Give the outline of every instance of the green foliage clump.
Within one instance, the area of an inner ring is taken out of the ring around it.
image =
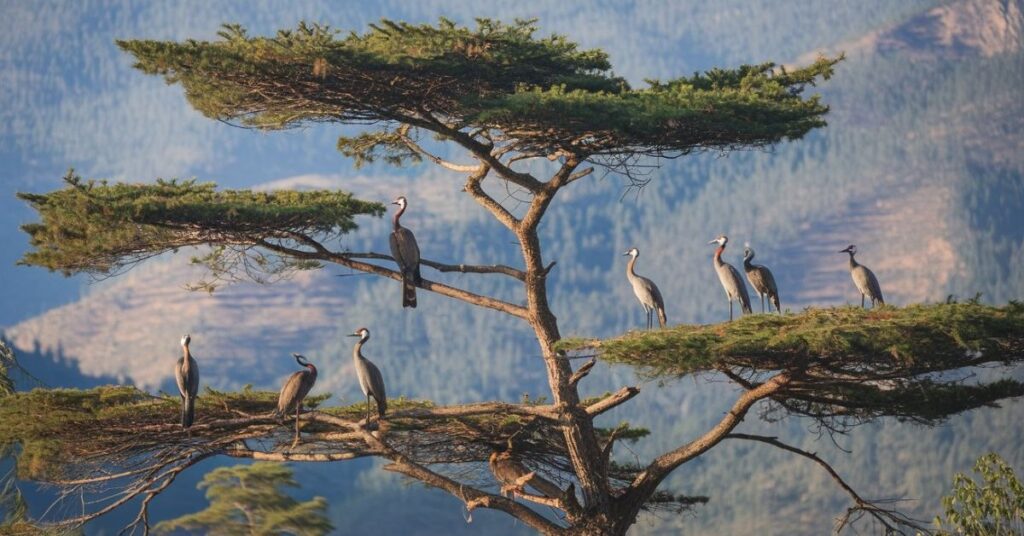
[[[159,180],[154,184],[129,184],[85,181],[71,171],[64,177],[65,188],[44,194],[18,193],[39,213],[41,222],[23,225],[22,229],[29,234],[32,250],[19,263],[45,267],[69,275],[80,272],[108,274],[146,259],[181,247],[216,244],[220,247],[201,261],[215,269],[225,269],[234,263],[245,263],[246,268],[268,272],[316,267],[303,259],[276,260],[263,254],[232,256],[232,252],[244,251],[267,240],[290,240],[297,234],[308,236],[336,236],[356,229],[355,217],[359,215],[381,216],[385,210],[382,204],[354,199],[350,193],[335,191],[281,191],[217,190],[214,184],[193,181]]]
[[[281,464],[261,462],[249,466],[243,465],[218,468],[205,475],[197,488],[207,490],[206,496],[210,503],[209,507],[202,511],[159,523],[155,528],[157,534],[166,534],[181,530],[193,532],[198,531],[213,536],[268,536],[280,534],[293,534],[299,536],[317,536],[329,533],[333,528],[326,515],[327,502],[322,496],[301,503],[288,495],[282,488],[298,488],[289,467]]]
[[[942,498],[945,514],[936,518],[939,534],[945,536],[961,534],[992,536],[1010,536],[1024,534],[1024,487],[1011,467],[998,454],[990,453],[978,459],[973,470],[983,478],[979,484],[963,473],[956,473],[951,494]]]
[[[809,309],[794,315],[748,315],[728,323],[708,325],[683,325],[647,332],[634,332],[609,340],[565,339],[558,348],[566,350],[588,347],[598,349],[603,360],[635,366],[651,377],[681,376],[725,366],[740,366],[762,369],[781,369],[823,363],[859,363],[888,368],[903,368],[910,372],[923,372],[968,366],[980,356],[991,362],[1014,362],[1024,357],[1024,305],[1015,302],[1001,308],[974,303],[915,305],[902,308],[889,307],[871,310],[852,307]]]
[[[272,37],[251,37],[238,25],[226,25],[218,41],[165,42],[148,40],[118,41],[119,47],[136,57],[136,68],[182,85],[191,104],[206,116],[266,129],[284,129],[307,122],[384,123],[383,129],[339,141],[339,150],[359,162],[370,161],[382,151],[386,161],[397,164],[417,158],[389,128],[394,124],[428,129],[449,138],[468,135],[463,129],[493,129],[526,152],[569,151],[586,156],[641,153],[658,154],[764,145],[801,136],[822,124],[829,107],[801,95],[805,86],[830,77],[839,58],[823,58],[806,67],[790,71],[770,63],[704,73],[665,82],[649,81],[649,89],[635,90],[613,73],[605,51],[582,49],[562,36],[536,37],[536,20],[518,20],[510,24],[479,18],[472,30],[442,18],[438,25],[416,25],[384,19],[364,34],[351,33],[343,37],[327,26],[302,24],[295,30],[282,30]]]
[[[590,347],[598,350],[602,359],[637,367],[641,373],[652,378],[670,378],[705,372],[723,372],[746,388],[753,388],[769,373],[785,373],[790,377],[785,386],[771,396],[777,412],[814,417],[828,423],[858,421],[887,416],[924,423],[936,423],[955,413],[993,404],[1002,399],[1024,395],[1024,382],[1008,379],[970,385],[961,380],[971,368],[993,364],[1009,366],[1024,361],[1024,305],[1013,302],[1001,308],[970,302],[866,310],[854,307],[810,309],[795,315],[749,315],[729,323],[710,325],[682,325],[662,330],[635,332],[610,340],[565,339],[558,344],[563,351]]]

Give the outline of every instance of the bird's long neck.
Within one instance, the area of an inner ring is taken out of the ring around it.
[[[743,261],[744,267],[745,269],[749,269],[752,268],[752,261],[754,257],[754,253],[752,252],[748,252],[744,257]]]
[[[189,346],[183,344],[183,358],[182,371],[187,374],[190,369],[190,362],[192,358],[190,354]]]
[[[318,373],[317,369],[314,365],[310,363],[307,363],[303,365],[309,372],[311,376],[315,378],[316,377]]]
[[[630,278],[634,278],[638,276],[635,272],[635,264],[638,257],[632,256],[627,265],[627,276]]]
[[[850,251],[848,251],[849,255],[849,268],[852,269],[858,266],[858,264],[855,259],[854,256],[854,252]]]
[[[361,354],[361,349],[364,344],[369,338],[360,338],[353,348],[353,362],[357,364],[364,358]]]
[[[714,261],[717,267],[723,264],[721,256],[725,249],[725,244],[719,246],[716,250],[714,257]]]
[[[399,209],[395,213],[393,217],[393,230],[397,230],[401,228],[400,221],[399,221],[405,210],[406,206],[399,206]]]

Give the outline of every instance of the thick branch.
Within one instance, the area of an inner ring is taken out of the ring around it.
[[[586,408],[586,413],[592,417],[599,415],[612,409],[624,403],[639,394],[640,388],[633,386],[628,386],[622,388],[615,393],[591,405]]]
[[[888,533],[899,532],[897,526],[902,525],[924,533],[930,533],[929,529],[891,509],[886,509],[864,499],[847,483],[840,476],[828,463],[815,454],[784,443],[774,437],[737,433],[731,433],[725,436],[726,439],[739,439],[762,442],[807,458],[813,461],[825,469],[837,484],[853,499],[856,506],[849,511],[837,521],[836,532],[840,532],[847,523],[852,512],[857,511],[864,512],[872,516],[886,528]]]
[[[750,408],[758,401],[769,396],[785,386],[790,380],[790,374],[783,372],[777,374],[762,384],[744,393],[734,404],[728,413],[711,429],[698,439],[665,454],[654,460],[643,472],[639,474],[631,485],[629,491],[623,498],[623,502],[629,508],[638,510],[646,498],[650,496],[665,477],[680,465],[702,454],[717,444],[741,422]]]

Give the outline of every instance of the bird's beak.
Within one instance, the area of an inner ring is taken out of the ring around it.
[[[708,242],[708,244],[717,244],[718,242],[718,240],[716,239]]]
[[[848,252],[849,250],[849,248],[846,249],[838,251],[839,253]]]
[[[401,204],[396,201],[392,201],[391,204],[394,205],[398,205]]]
[[[361,335],[358,333],[353,333],[346,336],[350,337],[358,337]]]
[[[629,256],[630,254],[631,253],[627,251],[622,254],[624,256]]]

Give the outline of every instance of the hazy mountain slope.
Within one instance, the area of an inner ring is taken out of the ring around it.
[[[751,18],[751,41],[794,58],[810,50],[791,43],[809,41],[816,50],[842,42],[862,44],[821,91],[832,106],[829,128],[769,153],[706,155],[661,163],[644,191],[631,192],[615,176],[583,181],[554,204],[543,227],[547,259],[559,261],[551,275],[552,301],[564,335],[606,336],[639,326],[642,313],[625,280],[623,250],[634,245],[641,249],[638,271],[656,281],[666,297],[670,323],[724,320],[728,310],[711,266],[711,238],[725,231],[732,239],[726,258],[739,265],[743,242],[750,241],[779,280],[784,308],[858,301],[839,250],[853,242],[861,248],[859,259],[876,271],[890,302],[900,304],[982,292],[985,301],[1002,302],[1024,296],[1024,98],[1024,65],[1019,41],[1010,40],[1021,2],[998,3],[1007,22],[994,41],[986,37],[990,10],[975,2],[952,2],[925,9],[902,6],[882,19],[850,23],[860,31],[813,29],[780,47],[782,32],[763,28],[767,8],[752,6],[749,14],[724,1],[688,13],[665,15],[664,36],[683,18],[688,29],[710,20]],[[455,402],[545,393],[545,380],[531,333],[515,321],[423,292],[417,311],[401,311],[398,285],[364,276],[334,277],[344,271],[332,267],[275,287],[239,286],[208,297],[180,290],[189,277],[182,262],[159,260],[100,286],[72,306],[51,311],[10,329],[19,347],[39,342],[80,360],[83,371],[123,376],[150,386],[167,381],[181,331],[192,330],[205,380],[216,386],[274,385],[292,365],[287,353],[301,350],[322,363],[320,388],[351,402],[360,395],[348,368],[352,340],[344,336],[362,325],[374,331],[365,353],[381,366],[390,393]],[[746,430],[777,434],[832,460],[850,481],[869,497],[906,496],[922,500],[905,506],[919,517],[931,518],[955,471],[967,469],[974,458],[991,448],[1024,468],[1018,401],[1000,410],[983,410],[953,419],[948,426],[932,430],[890,422],[856,430],[839,442],[853,453],[843,453],[796,422],[745,425]],[[677,491],[712,496],[693,516],[644,518],[633,533],[694,534],[822,534],[849,502],[817,467],[759,446],[727,445],[675,474],[669,485]],[[518,262],[510,236],[459,193],[462,178],[421,166],[388,177],[306,176],[278,184],[340,185],[362,197],[386,200],[402,192],[412,201],[406,224],[416,232],[425,256],[453,262]],[[605,419],[607,425],[626,418],[655,431],[652,437],[617,453],[642,459],[693,437],[721,416],[732,392],[724,385],[689,380],[664,386],[648,383],[638,399]],[[350,469],[330,467],[310,490],[329,496],[336,525],[352,532],[370,530],[380,504],[414,504],[428,525],[484,533],[499,529],[458,523],[456,503],[381,478],[378,469],[353,479]],[[425,275],[518,301],[521,297],[499,276],[440,275],[425,269]],[[737,26],[707,24],[699,38],[718,35],[708,56],[752,57],[741,33],[715,34]],[[368,221],[338,248],[386,251],[387,221]],[[582,385],[586,395],[636,382],[629,369],[600,367]],[[652,36],[638,34],[625,50],[642,49]],[[657,65],[678,65],[670,54],[651,60]]]

